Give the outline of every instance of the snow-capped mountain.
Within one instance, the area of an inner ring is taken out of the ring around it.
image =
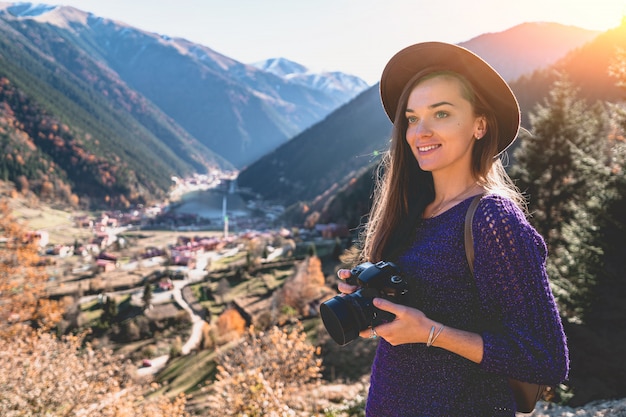
[[[272,58],[251,64],[252,66],[271,73],[307,87],[322,91],[334,95],[345,96],[347,101],[367,89],[368,85],[365,81],[358,77],[340,72],[312,72],[306,67],[300,64],[285,58]]]
[[[367,87],[365,82],[344,74],[309,74],[305,72],[298,76],[277,73],[240,62],[218,53],[209,47],[166,35],[143,31],[126,24],[96,16],[71,7],[40,6],[32,3],[0,3],[0,27],[5,24],[28,40],[46,56],[73,72],[78,77],[94,85],[106,82],[80,66],[85,63],[116,75],[130,88],[147,98],[204,145],[239,167],[249,164],[319,121]]]

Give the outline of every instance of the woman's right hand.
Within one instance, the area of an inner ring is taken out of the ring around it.
[[[337,271],[337,275],[340,279],[340,282],[338,284],[338,289],[341,293],[348,294],[355,292],[359,287],[357,286],[351,285],[346,282],[347,279],[351,277],[351,272],[347,269],[340,269]]]

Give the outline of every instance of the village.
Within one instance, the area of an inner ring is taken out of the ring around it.
[[[41,254],[50,272],[49,294],[53,296],[74,293],[79,285],[92,284],[86,280],[90,276],[113,276],[148,268],[166,266],[180,275],[199,267],[204,268],[226,251],[232,256],[249,242],[256,241],[270,242],[261,250],[265,261],[271,261],[285,254],[293,255],[298,242],[305,245],[315,241],[349,237],[349,231],[345,226],[334,224],[317,224],[312,228],[272,227],[273,222],[285,208],[252,200],[247,203],[250,210],[243,213],[233,213],[224,208],[222,214],[208,219],[187,213],[179,213],[171,208],[182,195],[193,191],[222,188],[226,194],[234,181],[232,173],[215,172],[211,175],[196,175],[187,179],[174,178],[175,185],[167,202],[146,207],[136,207],[127,211],[105,211],[95,216],[82,214],[71,217],[75,227],[86,232],[90,237],[86,241],[68,236],[68,242],[50,242],[47,230],[37,230],[30,233],[37,239]],[[154,242],[149,239],[134,239],[134,243],[129,242],[128,238],[150,233],[173,236],[171,240]],[[116,288],[115,280],[107,279],[107,288]]]
[[[333,224],[310,227],[269,227],[282,208],[250,202],[250,212],[268,214],[263,216],[237,215],[225,210],[221,216],[207,219],[178,213],[171,209],[176,203],[139,207],[126,211],[105,211],[96,215],[75,215],[72,220],[81,237],[67,236],[67,242],[51,242],[45,230],[33,231],[31,237],[37,239],[40,248],[41,262],[48,278],[46,289],[49,297],[74,305],[77,312],[65,328],[101,325],[108,301],[117,300],[119,324],[113,326],[122,330],[111,338],[118,341],[154,343],[152,349],[126,350],[137,367],[139,375],[155,374],[166,366],[170,357],[172,338],[150,341],[154,331],[141,331],[135,336],[132,323],[145,316],[151,323],[183,322],[185,340],[178,350],[183,356],[207,347],[208,332],[212,332],[211,343],[220,343],[232,329],[226,327],[216,331],[218,316],[236,311],[237,321],[258,326],[278,319],[267,319],[277,300],[270,295],[292,276],[315,274],[315,288],[302,283],[302,293],[308,292],[301,310],[290,313],[298,317],[318,316],[319,303],[335,294],[326,281],[331,281],[335,274],[322,268],[333,268],[334,264],[322,265],[317,256],[336,259],[350,240],[347,228]],[[211,188],[228,190],[231,178],[196,177],[186,180],[177,179],[177,192]],[[317,259],[298,266],[311,254]]]

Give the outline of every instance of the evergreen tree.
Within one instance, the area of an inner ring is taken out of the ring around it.
[[[608,180],[605,188],[596,190],[601,198],[598,219],[599,233],[604,253],[604,267],[602,279],[594,293],[594,307],[590,314],[594,323],[618,328],[622,328],[626,315],[626,305],[623,301],[626,297],[626,240],[626,103],[608,103],[610,115],[609,131],[610,155],[609,161],[605,169]],[[624,90],[626,95],[626,50],[619,50],[612,65],[609,69],[609,73],[617,79],[616,85]]]
[[[532,215],[531,221],[546,241],[550,254],[547,266],[555,294],[565,315],[572,320],[582,320],[584,312],[589,303],[589,294],[594,285],[599,267],[601,251],[597,243],[597,224],[594,216],[599,202],[596,189],[602,189],[606,180],[606,163],[609,153],[606,138],[606,112],[600,105],[590,107],[583,101],[577,98],[577,91],[566,77],[561,77],[554,85],[547,98],[530,116],[533,134],[524,136],[515,154],[517,164],[510,170],[519,187],[530,197],[529,207]]]
[[[108,328],[115,323],[118,313],[118,308],[117,303],[114,297],[109,295],[107,296],[105,301],[103,311],[100,320],[101,323],[104,328]]]
[[[150,283],[146,283],[144,287],[144,290],[142,298],[143,304],[145,309],[149,308],[151,304],[153,295],[152,292],[152,287]]]
[[[546,239],[549,251],[548,270],[562,312],[567,319],[564,323],[569,342],[572,367],[568,384],[570,388],[570,405],[575,406],[597,399],[624,396],[623,377],[626,373],[626,364],[614,359],[626,355],[626,328],[622,325],[626,319],[626,275],[626,179],[624,171],[626,164],[626,143],[624,139],[626,128],[626,109],[623,105],[609,104],[588,108],[584,102],[576,99],[576,92],[567,80],[561,79],[554,87],[544,105],[538,106],[536,115],[531,115],[535,136],[524,138],[516,156],[518,163],[511,172],[521,189],[530,193],[531,220]],[[626,55],[622,55],[620,74],[622,83],[626,86]]]

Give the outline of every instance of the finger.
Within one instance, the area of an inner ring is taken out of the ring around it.
[[[361,331],[359,334],[360,337],[363,338],[375,339],[381,336],[379,332],[380,328],[378,327],[372,327]]]
[[[337,276],[342,280],[344,280],[350,277],[351,275],[351,274],[350,270],[346,269],[339,269],[337,272]]]
[[[394,303],[386,299],[382,298],[375,298],[373,301],[374,306],[381,310],[383,310],[392,313],[397,316],[402,314],[407,308],[406,306],[399,304]]]
[[[340,281],[337,286],[338,286],[338,290],[342,293],[346,293],[347,294],[352,293],[358,289],[358,287],[357,286],[353,286],[344,282],[345,281]]]

